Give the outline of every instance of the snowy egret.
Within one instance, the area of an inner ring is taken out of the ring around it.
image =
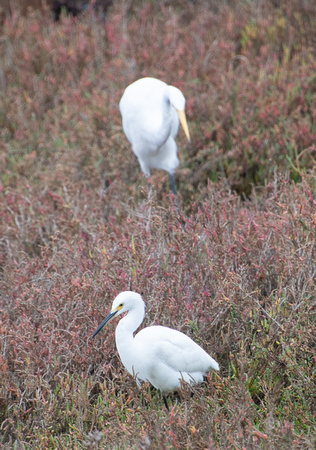
[[[179,119],[181,123],[187,138],[190,142],[190,137],[185,114],[185,98],[181,91],[174,86],[170,86],[157,79],[148,77],[137,80],[126,88],[119,105],[120,110],[122,117],[123,129],[128,139],[132,146],[133,151],[139,160],[140,166],[145,175],[149,177],[151,168],[158,169],[162,169],[169,172],[170,176],[173,193],[176,194],[175,181],[174,174],[179,164],[179,160],[177,156],[177,146],[175,140],[179,127]]]
[[[126,316],[120,320],[116,328],[116,344],[122,363],[130,374],[134,376],[139,384],[143,381],[149,381],[153,386],[162,391],[164,401],[167,407],[165,394],[177,390],[181,385],[181,379],[190,384],[202,382],[204,376],[212,369],[219,371],[219,364],[196,343],[186,335],[174,329],[162,326],[151,326],[143,329],[133,336],[134,331],[139,327],[143,320],[145,312],[145,305],[141,296],[137,293],[130,291],[126,291],[119,294],[114,300],[111,311],[94,333],[93,337],[110,321],[116,316],[128,311]]]

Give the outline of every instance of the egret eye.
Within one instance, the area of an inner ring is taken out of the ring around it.
[[[121,309],[123,307],[123,303],[122,302],[119,306]]]

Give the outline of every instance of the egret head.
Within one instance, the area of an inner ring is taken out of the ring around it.
[[[185,102],[186,104],[185,98],[181,91],[177,88],[173,86],[168,86],[168,96],[171,104],[175,109],[179,117],[180,122],[183,128],[187,138],[189,142],[190,140],[190,136],[185,113]]]
[[[177,88],[173,86],[168,86],[168,95],[170,102],[175,109],[180,111],[184,111],[186,101],[184,96],[181,91]]]
[[[141,306],[144,310],[144,303],[140,294],[130,291],[124,291],[119,294],[113,301],[112,308],[110,312],[94,333],[92,337],[94,337],[101,331],[104,326],[108,323],[115,317],[125,312],[130,311],[136,307]]]

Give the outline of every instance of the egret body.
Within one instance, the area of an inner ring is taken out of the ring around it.
[[[163,395],[176,390],[181,386],[181,379],[190,384],[202,382],[204,376],[212,369],[219,371],[219,364],[196,343],[186,335],[176,330],[161,326],[151,326],[143,329],[134,336],[134,331],[139,327],[143,320],[145,312],[145,305],[140,295],[131,291],[126,291],[119,294],[114,300],[111,311],[92,336],[94,337],[111,319],[125,312],[129,312],[117,325],[115,334],[117,347],[122,363],[130,374],[136,377],[137,381],[148,381],[156,388],[162,391]]]
[[[132,149],[139,161],[141,169],[148,178],[150,175],[150,169],[162,169],[170,173],[173,193],[176,194],[174,174],[179,164],[175,139],[178,132],[180,121],[188,140],[190,141],[190,137],[185,114],[185,98],[180,90],[157,79],[148,77],[140,79],[128,86],[125,91],[121,99],[119,106],[122,117],[123,129],[127,138],[132,145]]]

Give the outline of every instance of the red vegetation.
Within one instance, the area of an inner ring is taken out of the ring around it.
[[[199,2],[114,2],[105,21],[88,12],[78,19],[64,17],[56,24],[46,10],[23,16],[17,11],[5,20],[0,39],[0,333],[0,445],[23,448],[75,448],[80,446],[107,448],[313,448],[315,401],[315,132],[315,9],[314,2]],[[146,386],[140,390],[122,367],[116,352],[112,326],[95,341],[88,339],[120,290],[142,291],[147,307],[144,326],[157,323],[176,328],[192,337],[220,363],[221,373],[209,377],[206,384],[193,389],[192,399],[186,386],[169,414],[160,398]],[[151,194],[122,130],[118,104],[125,87],[140,76],[155,76],[181,88],[186,97],[192,146],[185,149],[183,133],[178,139],[181,166],[177,174],[179,196],[176,202],[169,193],[166,173],[154,171]]]

